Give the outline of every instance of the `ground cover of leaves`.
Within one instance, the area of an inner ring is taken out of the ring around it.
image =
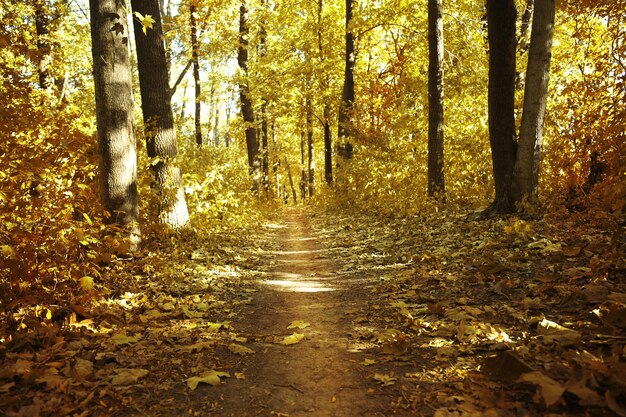
[[[329,314],[350,314],[349,349],[361,355],[363,390],[385,395],[389,412],[382,415],[406,414],[432,416],[530,416],[553,415],[626,416],[626,287],[623,234],[606,219],[563,214],[538,220],[523,220],[514,217],[470,222],[466,214],[440,213],[432,216],[400,218],[307,209],[314,234],[325,250],[323,254],[338,266],[337,274],[364,282],[357,309]],[[253,357],[254,346],[238,328],[238,319],[258,294],[258,283],[273,266],[278,243],[267,225],[205,236],[194,234],[153,243],[134,258],[114,258],[102,266],[102,282],[84,297],[53,305],[16,304],[2,310],[0,354],[0,411],[7,416],[218,415],[220,397],[195,395],[199,389],[246,378],[245,369],[237,366],[244,358]],[[303,333],[294,320],[294,327],[263,341],[290,345],[301,342],[288,336]]]

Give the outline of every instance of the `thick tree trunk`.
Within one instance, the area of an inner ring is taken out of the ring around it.
[[[332,162],[332,141],[330,121],[330,107],[326,100],[324,100],[323,113],[324,145],[324,175],[326,183],[330,185],[333,181]],[[320,65],[323,68],[326,58],[323,46],[323,25],[322,21],[323,9],[323,0],[318,0],[317,17],[317,24],[318,46]],[[328,76],[324,75],[322,78],[322,92],[325,93],[327,91],[329,83]]]
[[[543,128],[546,109],[555,14],[555,0],[536,0],[533,19],[524,96],[524,104],[517,155],[515,166],[512,193],[515,202],[525,199],[532,200],[536,199],[537,193],[539,170],[543,139]]]
[[[155,20],[152,28],[148,28],[144,35],[142,23],[137,19],[133,19],[137,53],[140,88],[144,125],[148,156],[157,159],[156,163],[151,164],[157,186],[161,199],[159,210],[159,217],[162,222],[174,228],[181,228],[187,225],[190,220],[185,198],[180,169],[174,164],[178,151],[176,135],[174,124],[168,80],[162,29],[158,0],[131,0],[132,10],[144,16],[149,15]]]
[[[487,0],[487,9],[489,57],[488,106],[489,131],[495,187],[495,199],[489,210],[502,213],[511,212],[516,209],[510,192],[516,153],[514,105],[516,54],[516,13],[514,0]]]
[[[203,141],[201,127],[201,89],[199,69],[198,43],[197,36],[196,8],[195,4],[190,4],[190,17],[191,39],[192,56],[193,74],[195,90],[195,135],[197,145],[202,145]]]
[[[249,30],[247,18],[248,10],[246,0],[242,0],[240,8],[239,36],[238,59],[238,64],[241,71],[242,75],[239,87],[242,115],[245,125],[245,131],[249,168],[253,184],[253,192],[259,194],[261,170],[259,155],[259,146],[256,134],[254,109],[249,95],[248,74],[248,40]]]
[[[346,22],[345,45],[345,62],[344,81],[341,100],[338,115],[338,152],[341,157],[348,160],[352,157],[353,147],[351,140],[354,133],[353,109],[355,97],[354,86],[355,50],[354,39],[354,35],[350,26],[353,16],[353,12],[354,0],[346,0]]]
[[[136,153],[136,146],[133,123],[132,74],[129,56],[129,31],[124,0],[90,0],[91,31],[97,127],[100,162],[99,171],[101,196],[105,210],[110,214],[109,221],[128,227],[132,245],[135,250],[140,240],[138,208]]]
[[[428,87],[429,109],[428,152],[428,196],[442,196],[445,192],[444,169],[444,142],[443,125],[444,119],[443,96],[444,85],[443,74],[443,60],[444,48],[443,37],[442,0],[428,0],[428,32],[429,54],[429,66]]]

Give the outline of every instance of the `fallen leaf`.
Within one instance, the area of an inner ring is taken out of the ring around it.
[[[549,343],[555,342],[565,346],[575,344],[580,339],[581,335],[578,331],[566,328],[555,322],[545,319],[537,324],[537,333],[543,337],[543,340]]]
[[[532,383],[540,388],[542,397],[547,407],[551,406],[558,402],[565,390],[565,388],[558,382],[538,371],[525,373],[520,376],[519,381]]]
[[[123,333],[119,333],[117,334],[116,334],[111,337],[111,341],[116,345],[120,345],[134,343],[140,340],[141,339],[141,335],[133,336],[129,336]]]
[[[236,372],[235,375],[236,379],[241,380],[245,380],[246,378],[245,374],[242,372]]]
[[[383,388],[385,386],[393,385],[397,379],[391,375],[380,374],[376,373],[375,375],[374,373],[373,379],[382,384]]]
[[[221,381],[220,378],[223,377],[230,377],[230,374],[226,372],[212,370],[207,372],[206,372],[200,376],[191,377],[187,379],[187,385],[191,390],[195,390],[199,383],[203,383],[208,384],[214,386],[219,385]]]
[[[293,334],[289,336],[285,336],[283,340],[279,342],[278,343],[282,345],[291,345],[295,344],[299,342],[304,338],[304,334],[294,333]]]
[[[376,363],[376,361],[372,359],[367,359],[366,357],[361,363],[362,365],[367,366],[371,365],[375,363]]]
[[[118,368],[113,370],[117,375],[113,376],[111,380],[111,385],[129,385],[135,383],[140,379],[144,377],[148,374],[148,370],[143,369],[123,368]]]
[[[297,321],[294,321],[286,328],[291,329],[297,328],[298,329],[303,329],[310,326],[310,323],[305,322],[300,320],[295,320]]]
[[[245,346],[234,343],[231,343],[228,347],[229,350],[234,353],[243,355],[246,354],[256,353],[255,351]]]

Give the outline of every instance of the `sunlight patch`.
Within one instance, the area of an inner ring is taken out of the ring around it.
[[[268,280],[264,282],[269,286],[276,287],[279,291],[294,292],[303,292],[307,293],[318,292],[324,292],[335,291],[335,288],[329,287],[318,282],[313,281],[281,280]]]

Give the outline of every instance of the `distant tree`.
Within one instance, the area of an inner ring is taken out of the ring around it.
[[[153,159],[151,167],[155,177],[155,182],[160,195],[159,217],[162,222],[174,228],[182,228],[189,223],[189,215],[185,198],[180,168],[175,164],[178,149],[172,109],[161,21],[158,0],[131,0],[131,5],[135,14],[134,25],[144,125],[144,133],[146,140],[148,156]]]
[[[96,109],[96,115],[100,162],[100,181],[101,197],[105,208],[110,214],[109,221],[128,227],[134,250],[140,241],[140,233],[138,224],[138,204],[136,158],[136,146],[133,123],[132,74],[129,56],[129,31],[127,25],[127,18],[124,0],[90,0],[90,9],[93,67]]]
[[[245,125],[246,146],[247,148],[249,169],[253,184],[252,191],[258,194],[260,187],[260,182],[261,170],[259,154],[259,144],[257,138],[255,124],[255,118],[253,106],[250,96],[248,74],[248,38],[249,34],[248,17],[248,9],[246,0],[242,0],[240,6],[239,35],[238,60],[238,65],[241,71],[241,76],[239,86],[240,98],[242,115]]]
[[[443,127],[444,121],[443,98],[444,83],[443,76],[443,64],[444,44],[443,37],[442,0],[428,0],[428,30],[429,58],[428,87],[429,109],[428,152],[428,196],[433,196],[445,193],[444,169],[444,136]]]
[[[514,0],[486,0],[489,52],[488,93],[488,120],[495,187],[495,199],[488,209],[486,214],[493,212],[511,212],[515,210],[515,205],[510,192],[513,178],[513,171],[516,155],[514,104],[515,86],[516,52],[516,12]]]
[[[338,116],[338,153],[345,159],[351,159],[353,151],[353,144],[350,142],[353,135],[353,111],[355,96],[354,73],[356,59],[355,54],[355,48],[354,35],[352,31],[351,24],[353,17],[354,0],[346,0],[345,21],[346,26],[345,39],[345,64],[343,88],[342,93]]]
[[[531,201],[536,199],[543,138],[543,129],[547,100],[553,34],[556,5],[554,0],[536,0],[532,21],[532,28],[525,85],[523,113],[521,123],[519,140],[514,171],[512,194],[513,201],[517,202],[527,199]]]

